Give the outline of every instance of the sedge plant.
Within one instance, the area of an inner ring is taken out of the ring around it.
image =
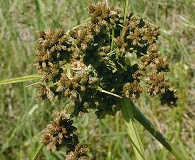
[[[162,105],[166,104],[170,107],[177,106],[178,95],[176,90],[169,84],[169,79],[165,77],[165,73],[169,71],[169,65],[167,57],[161,56],[157,43],[159,32],[159,28],[144,20],[133,15],[133,13],[127,14],[128,0],[125,3],[124,15],[114,8],[109,7],[108,2],[91,3],[88,7],[89,18],[83,23],[66,32],[62,28],[55,31],[51,29],[44,31],[37,31],[38,40],[37,41],[37,48],[35,62],[35,66],[38,74],[31,77],[25,77],[20,81],[39,78],[39,81],[31,85],[38,88],[37,97],[44,101],[59,101],[66,98],[70,106],[61,111],[53,111],[53,121],[48,124],[42,133],[41,147],[37,151],[33,159],[36,160],[41,152],[44,146],[52,153],[64,146],[67,148],[66,160],[78,159],[83,157],[87,158],[90,151],[85,144],[81,144],[75,132],[77,129],[74,125],[74,118],[94,110],[98,119],[102,119],[107,115],[114,115],[118,112],[121,111],[136,157],[139,160],[146,160],[143,146],[136,128],[136,121],[138,122],[154,136],[176,159],[181,160],[185,159],[177,150],[155,127],[134,104],[142,92],[147,92],[151,97],[158,96]],[[1,82],[2,84],[15,82],[14,79]]]

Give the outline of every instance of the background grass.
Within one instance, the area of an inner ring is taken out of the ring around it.
[[[158,42],[159,43],[161,52],[169,58],[170,62],[171,71],[168,75],[173,86],[177,88],[181,97],[178,107],[171,109],[166,106],[161,106],[157,98],[152,100],[148,95],[143,95],[136,104],[142,111],[174,145],[178,146],[178,148],[185,157],[191,160],[195,160],[195,74],[195,9],[195,0],[129,0],[129,12],[132,11],[136,15],[144,18],[152,23],[161,27],[161,35]],[[5,1],[0,1],[0,80],[1,80],[37,73],[33,65],[34,53],[36,49],[36,42],[35,30],[45,30],[51,28],[55,29],[62,28],[66,31],[72,27],[82,22],[88,17],[87,12],[87,6],[90,0],[84,0],[80,1],[76,0],[45,0],[28,0],[24,1],[16,0],[7,0]],[[36,99],[36,89],[25,86],[33,82],[29,82],[0,86],[0,159],[3,160],[27,160],[32,158],[36,150],[40,144],[40,133],[47,123],[52,120],[51,113],[53,109],[60,110],[66,105],[65,101],[53,103],[43,103]],[[88,144],[91,151],[91,156],[94,159],[103,159],[112,160],[114,159],[135,160],[134,154],[128,138],[126,129],[120,112],[114,117],[107,117],[103,120],[97,120],[93,112],[76,119],[78,130],[77,132],[80,138],[81,142]],[[137,125],[148,159],[153,160],[173,160],[174,158],[146,131],[139,125]],[[65,153],[60,151],[52,155],[44,148],[42,153],[40,159],[63,159]],[[109,5],[113,5],[123,12],[123,0],[109,0]]]

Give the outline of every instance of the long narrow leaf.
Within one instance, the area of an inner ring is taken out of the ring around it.
[[[135,120],[133,116],[132,104],[130,100],[126,99],[122,99],[122,113],[125,121],[125,125],[126,125],[129,136],[132,143],[132,144],[136,157],[137,160],[146,160],[145,153],[144,155],[143,145],[141,141],[135,125]]]
[[[0,85],[10,84],[13,83],[17,83],[27,81],[33,80],[41,78],[41,75],[37,74],[32,74],[34,75],[31,75],[20,77],[8,79],[0,81]]]
[[[44,144],[42,144],[37,150],[32,160],[37,160],[40,154],[41,153],[44,146]]]
[[[132,103],[133,114],[135,119],[142,125],[143,125],[145,129],[146,129],[161,143],[174,157],[178,160],[186,160],[182,154],[181,156],[181,153],[168,141],[169,140],[165,138],[157,129],[141,112],[136,106]]]

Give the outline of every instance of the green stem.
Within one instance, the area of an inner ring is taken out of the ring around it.
[[[35,6],[36,21],[35,25],[37,30],[38,28],[39,30],[42,29],[43,31],[44,27],[45,29],[44,24],[42,20],[42,16],[43,18],[41,8],[39,0],[34,0]]]
[[[70,31],[73,30],[77,29],[78,28],[90,20],[92,19],[90,17],[85,20],[85,21],[78,25],[72,28],[71,29],[71,30],[67,31],[66,34],[68,35]]]
[[[128,7],[128,1],[130,0],[125,0],[124,4],[125,2],[124,13],[124,20],[126,20],[127,13]]]
[[[66,66],[67,72],[67,76],[70,80],[72,78],[71,73],[71,67],[70,63],[67,63]]]
[[[131,105],[131,106],[133,110],[133,114],[135,119],[144,126],[144,128],[148,130],[164,147],[178,160],[186,160],[174,146],[159,132],[155,127],[141,112],[132,102]]]
[[[114,29],[112,29],[112,38],[111,47],[111,51],[113,51],[114,47]]]
[[[44,146],[44,144],[42,144],[38,149],[35,154],[35,155],[32,160],[37,160]]]
[[[135,125],[135,121],[132,108],[133,106],[130,100],[126,99],[123,98],[122,101],[122,112],[125,122],[130,139],[135,153],[136,157],[137,160],[146,160],[146,157],[144,153],[143,145],[141,141]]]
[[[164,146],[177,160],[187,160],[187,159],[183,157],[177,149],[161,134],[155,127],[141,112],[134,104],[132,101],[122,98],[122,97],[115,94],[105,91],[99,87],[100,88],[99,91],[104,93],[112,95],[121,99],[122,99],[122,111],[124,118],[127,123],[126,124],[128,128],[128,122],[132,121],[131,118],[132,117],[133,117],[146,129]],[[138,153],[142,153],[140,148]],[[127,108],[131,108],[131,110],[129,109]],[[133,114],[133,115],[130,114],[134,113]],[[127,129],[130,130],[130,128]],[[132,113],[131,111],[132,109]]]
[[[0,81],[0,85],[11,84],[12,83],[16,83],[28,81],[38,79],[42,78],[41,77],[41,75],[37,74],[34,74],[30,75],[21,77],[13,78]]]

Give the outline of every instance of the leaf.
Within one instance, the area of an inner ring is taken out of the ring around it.
[[[32,74],[34,75],[31,75],[20,77],[8,79],[0,81],[0,85],[10,84],[13,83],[17,83],[27,81],[33,80],[41,78],[41,75],[37,74]]]

